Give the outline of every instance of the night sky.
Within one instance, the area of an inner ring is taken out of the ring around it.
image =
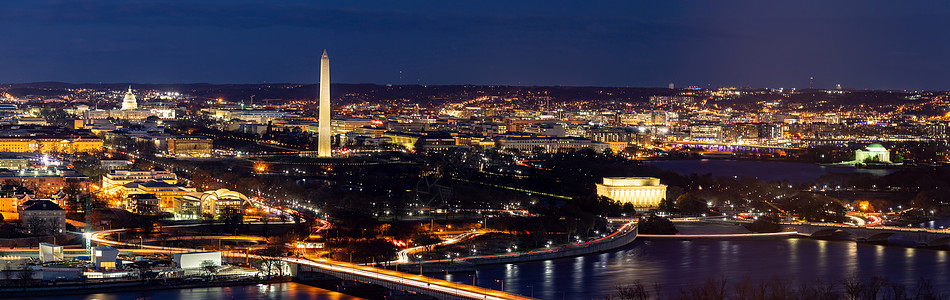
[[[160,83],[255,83],[274,82],[317,83],[320,52],[329,50],[333,83],[558,85],[655,87],[674,82],[678,87],[697,86],[808,87],[808,76],[815,76],[815,87],[830,88],[837,84],[856,89],[949,89],[950,49],[950,3],[943,1],[574,1],[562,3],[555,1],[252,1],[231,0],[207,1],[4,1],[0,6],[0,83],[59,81],[78,83],[115,82]]]

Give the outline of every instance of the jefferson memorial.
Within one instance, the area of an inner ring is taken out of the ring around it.
[[[869,145],[864,149],[860,149],[855,151],[855,162],[860,163],[868,162],[881,163],[891,163],[889,150],[880,144],[875,143]]]

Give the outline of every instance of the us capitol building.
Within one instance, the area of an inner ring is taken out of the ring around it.
[[[136,121],[140,121],[152,116],[156,116],[162,119],[175,119],[175,112],[174,108],[159,108],[143,109],[139,108],[137,99],[130,86],[122,101],[120,110],[90,110],[85,112],[85,120],[104,119],[110,118]]]
[[[602,184],[596,184],[596,187],[598,196],[604,196],[623,204],[630,203],[637,209],[656,209],[662,200],[666,197],[667,185],[661,184],[659,178],[647,177],[605,177]]]

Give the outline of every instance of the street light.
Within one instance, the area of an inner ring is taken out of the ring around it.
[[[503,293],[504,289],[504,280],[498,279],[494,281],[496,282],[500,282],[501,284],[501,290]]]

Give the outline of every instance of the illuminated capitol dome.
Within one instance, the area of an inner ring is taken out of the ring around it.
[[[131,87],[130,85],[127,93],[126,93],[122,103],[121,110],[134,110],[138,108],[137,103],[137,101],[135,96],[132,92]]]

